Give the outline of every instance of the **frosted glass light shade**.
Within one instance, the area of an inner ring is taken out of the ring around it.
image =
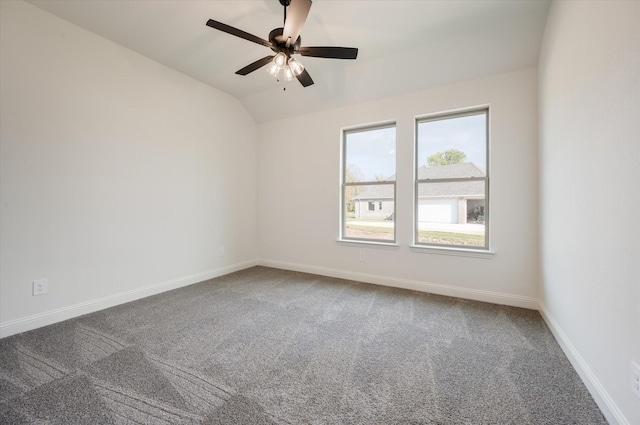
[[[280,68],[275,62],[271,62],[267,68],[267,71],[271,76],[276,77],[277,77],[280,70]]]
[[[280,52],[274,57],[273,61],[278,67],[282,68],[286,65],[287,59],[286,53]]]
[[[291,81],[294,77],[294,75],[291,68],[289,66],[285,66],[283,69],[284,73],[284,77],[285,81]]]
[[[300,75],[303,71],[304,70],[304,66],[299,62],[292,58],[288,60],[288,63],[289,67],[294,75],[296,76]]]

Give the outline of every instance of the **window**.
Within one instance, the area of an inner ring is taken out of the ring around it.
[[[489,188],[488,161],[488,109],[483,109],[421,118],[416,120],[415,195],[414,199],[415,217],[415,244],[420,245],[488,249]]]
[[[347,130],[343,131],[342,152],[342,182],[341,239],[384,242],[395,242],[395,228],[396,158],[396,128],[394,123],[378,126]]]

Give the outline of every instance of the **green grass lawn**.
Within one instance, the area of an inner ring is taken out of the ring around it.
[[[460,233],[422,230],[419,233],[419,243],[428,243],[452,245],[471,246],[484,246],[485,240],[483,235],[477,235]],[[351,225],[347,222],[347,229],[359,230],[368,234],[373,237],[385,239],[389,236],[393,235],[394,229],[374,226]]]
[[[374,226],[369,226],[353,225],[347,224],[347,228],[346,235],[350,237],[376,240],[374,239],[389,240],[393,240],[394,236],[393,228],[389,228]]]
[[[479,235],[449,232],[433,231],[423,230],[419,232],[419,242],[457,245],[476,246],[484,246],[485,242],[484,235]]]
[[[356,225],[352,225],[348,223],[347,224],[347,228],[350,229],[354,229],[377,233],[389,233],[393,234],[394,230],[393,228],[382,227],[376,226]]]

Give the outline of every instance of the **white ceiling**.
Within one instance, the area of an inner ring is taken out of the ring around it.
[[[278,0],[118,0],[29,0],[36,6],[238,98],[258,122],[262,122],[375,99],[533,66],[537,64],[550,0],[407,0],[315,0],[301,34],[303,46],[339,46],[360,48],[357,61],[298,57],[316,83],[304,89],[297,81],[277,82],[262,68],[246,76],[236,76],[235,71],[271,53],[270,49],[207,27],[204,23],[211,18],[266,39],[272,29],[282,26],[283,9]]]

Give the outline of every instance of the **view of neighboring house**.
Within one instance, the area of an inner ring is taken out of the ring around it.
[[[420,183],[418,191],[418,222],[458,224],[484,221],[485,191],[484,181],[455,181],[437,182],[431,183]],[[354,211],[354,218],[359,219],[391,219],[394,211],[393,192],[393,185],[374,185],[353,197]],[[425,165],[418,169],[418,180],[431,180],[476,177],[484,177],[486,173],[473,163],[462,163],[458,164],[435,166],[430,167]]]
[[[386,185],[380,185],[366,186],[366,188],[352,199],[354,210],[354,218],[359,219],[388,219],[392,221],[395,207],[393,193],[394,188],[392,184]]]

